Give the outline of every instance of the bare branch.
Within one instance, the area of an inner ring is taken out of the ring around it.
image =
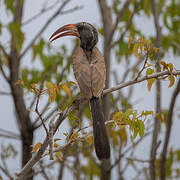
[[[173,40],[172,45],[174,45],[179,52],[180,54],[180,45],[178,44],[174,41]]]
[[[59,0],[57,0],[55,3],[48,7],[47,8],[43,7],[40,12],[39,12],[32,17],[28,19],[22,23],[22,26],[26,25],[30,23],[34,20],[38,18],[44,14],[45,13],[49,11],[50,10],[52,10],[56,5],[56,8],[59,2]]]
[[[176,89],[175,89],[173,94],[172,96],[171,103],[170,103],[168,115],[166,128],[165,139],[163,147],[161,160],[160,173],[160,178],[161,180],[165,180],[166,178],[166,162],[167,150],[169,142],[169,140],[171,133],[172,126],[173,120],[173,113],[176,100],[178,95],[179,95],[180,91],[180,79],[179,79]]]
[[[44,122],[44,118],[43,120],[41,113],[39,111],[38,107],[41,93],[41,90],[40,90],[37,95],[37,99],[35,111],[40,119],[45,130],[48,137],[48,130]]]
[[[140,4],[141,4],[142,0],[138,0],[140,1],[136,3],[138,4],[136,4],[134,10],[131,15],[125,29],[123,33],[121,33],[120,37],[115,41],[111,44],[111,46],[112,48],[119,43],[120,40],[122,40],[128,31],[128,30],[130,27],[132,23],[132,21],[134,17],[134,16],[139,8]]]
[[[149,50],[147,50],[146,57],[144,64],[142,68],[139,72],[136,78],[134,79],[137,80],[138,79],[142,72],[145,68],[148,60],[149,54]]]
[[[9,92],[0,91],[0,95],[4,95],[2,96],[6,95],[4,96],[10,96],[12,94]]]
[[[156,160],[156,149],[158,138],[160,127],[160,123],[159,119],[155,117],[154,122],[155,120],[154,127],[152,138],[152,141],[150,157],[151,161],[150,166],[150,175],[152,180],[155,180],[156,178],[156,168],[155,164]],[[159,17],[157,4],[157,0],[151,0],[152,11],[154,20],[155,27],[156,33],[156,37],[155,46],[158,48],[162,47],[161,46],[161,28],[159,22]],[[157,80],[156,85],[156,113],[161,113],[161,85],[160,80]],[[160,50],[158,50],[158,51],[155,55],[156,62],[157,72],[160,72],[161,71],[160,66]]]
[[[145,137],[149,135],[150,135],[151,132],[147,132],[143,137],[144,138],[141,138],[137,141],[134,143],[133,144],[133,145],[128,147],[119,157],[119,158],[115,160],[114,164],[111,165],[110,170],[114,168],[119,162],[124,155],[129,152],[132,148],[133,147],[137,146],[142,140],[144,140]]]
[[[40,160],[46,149],[49,143],[48,140],[49,139],[47,135],[46,138],[43,143],[41,147],[37,153],[33,156],[23,168],[19,174],[18,175],[16,179],[17,180],[23,180],[24,178],[34,165]],[[83,99],[81,100],[75,100],[70,107],[67,108],[64,112],[59,115],[59,117],[55,123],[55,126],[53,134],[55,134],[58,128],[66,117],[73,111],[77,108],[78,108],[79,104],[83,102],[85,100]]]
[[[109,44],[112,39],[115,31],[116,30],[120,20],[124,14],[129,5],[131,1],[132,0],[126,0],[120,11],[119,11],[117,15],[115,24],[113,26],[109,39]]]
[[[163,76],[165,75],[169,75],[172,73],[169,71],[164,71],[162,72],[154,73],[154,74],[142,77],[137,79],[138,80],[133,80],[123,83],[111,88],[107,89],[106,88],[103,92],[103,95],[105,95],[112,92],[123,88],[137,83],[150,79],[154,78],[158,78]],[[173,73],[172,71],[173,75],[179,75],[180,73],[180,71],[173,71]]]
[[[1,71],[3,76],[7,82],[10,82],[10,80],[8,76],[6,74],[3,68],[3,62],[0,56],[0,69]],[[9,56],[3,46],[0,44],[0,51],[1,49],[4,55],[8,60]]]
[[[20,135],[17,134],[8,130],[7,130],[0,128],[0,136],[7,138],[12,138],[13,139],[20,140]]]
[[[58,9],[47,21],[37,34],[35,36],[29,44],[24,50],[20,56],[19,59],[22,58],[31,47],[33,44],[40,36],[46,29],[48,26],[52,21],[52,20],[62,13],[63,8],[72,0],[65,0]]]
[[[48,136],[47,136],[38,152],[31,158],[21,171],[18,176],[16,180],[20,180],[24,178],[29,171],[34,165],[37,162],[41,159],[47,147],[49,142],[48,140]],[[180,71],[175,71],[171,72],[167,71],[163,71],[165,72],[156,73],[152,75],[146,76],[143,77],[136,80],[129,81],[125,83],[123,83],[115,87],[104,90],[103,95],[107,94],[112,92],[123,88],[136,83],[144,81],[148,79],[161,77],[161,76],[173,74],[176,75],[180,74]],[[84,103],[88,100],[85,100],[83,97],[82,99],[76,100],[73,102],[71,106],[66,109],[63,113],[60,113],[59,117],[55,123],[55,127],[53,132],[53,136],[55,134],[58,128],[66,117],[73,111],[78,108],[80,104]],[[118,162],[111,166],[111,169],[119,162],[115,161]],[[125,153],[131,149],[129,148],[123,153]]]
[[[0,165],[0,170],[10,179],[8,180],[13,180],[13,178],[6,169],[1,166]]]

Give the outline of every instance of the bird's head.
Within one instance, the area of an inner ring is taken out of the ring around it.
[[[80,44],[81,48],[87,51],[91,51],[94,47],[96,44],[98,40],[98,33],[94,26],[86,22],[80,22],[82,23],[73,24],[69,24],[64,26],[60,28],[56,31],[54,32],[50,38],[50,40],[51,42],[61,37],[66,36],[75,36],[79,38],[81,43]]]

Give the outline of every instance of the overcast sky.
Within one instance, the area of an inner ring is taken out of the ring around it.
[[[65,24],[86,21],[97,26],[97,27],[101,27],[101,19],[98,6],[96,0],[73,0],[66,8],[67,9],[71,8],[77,5],[82,5],[83,9],[77,11],[71,14],[63,15],[58,17],[52,22],[44,33],[43,32],[43,37],[48,40],[49,37],[56,29]],[[137,102],[136,106],[134,108],[140,111],[145,109],[154,110],[155,98],[154,94],[155,90],[155,85],[149,93],[146,87],[146,82],[135,85],[136,89],[133,98],[133,102]],[[5,96],[0,96],[0,100],[1,128],[9,130],[18,133],[17,127],[14,119],[13,104],[11,97]],[[25,32],[26,40],[24,47],[25,47],[35,34],[41,28],[53,11],[50,11],[43,16],[39,18],[33,22],[23,27],[23,32]],[[26,0],[24,15],[24,21],[28,19],[38,12],[42,7],[45,0]],[[143,32],[149,35],[154,34],[154,29],[153,22],[148,20],[142,15],[142,18],[136,19],[138,28],[141,29],[143,28]],[[174,88],[168,89],[168,82],[163,82],[162,85],[163,92],[162,105],[163,108],[168,108],[173,89]],[[173,125],[173,129],[172,133],[170,146],[172,145],[178,149],[180,146],[180,141],[177,141],[177,134],[179,134],[180,121],[177,120],[177,114],[176,116],[176,120]],[[138,157],[145,159],[149,159],[149,147],[150,141],[147,142],[138,149]],[[0,21],[7,24],[10,17],[5,14],[2,1],[0,1]],[[71,48],[71,40],[74,38],[67,38],[53,42],[52,46],[58,49],[62,43],[67,43]],[[165,60],[173,60],[171,61],[177,69],[180,69],[180,64],[177,59],[174,58],[171,53],[167,53]],[[32,68],[37,66],[37,64],[32,64],[30,57],[30,51],[24,58],[22,65],[27,66],[31,65]],[[121,72],[126,68],[124,62],[120,66],[116,64],[114,59],[112,58],[113,65],[112,66],[112,71],[116,68],[119,72],[119,76],[121,76]],[[0,74],[0,91],[9,91],[9,87],[3,80],[2,76]],[[19,161],[11,161],[10,168],[14,172],[19,170],[20,165]],[[3,33],[0,37],[0,42],[6,42],[9,38],[8,33],[4,30]],[[43,140],[44,137],[42,133],[37,132],[38,136],[37,135],[36,141]],[[98,46],[102,52],[103,42],[103,38],[101,37]],[[17,140],[15,143],[18,151],[20,151],[20,145]],[[0,143],[7,144],[7,140],[4,139],[0,139]],[[176,108],[180,105],[179,101],[180,99],[179,97],[176,106]],[[133,177],[133,173],[131,170],[132,174],[129,174],[128,177]],[[113,80],[110,86],[114,85]],[[52,2],[52,4],[55,0],[50,1]],[[122,90],[126,92],[126,89]],[[64,123],[64,129],[66,126]],[[138,104],[138,99],[140,101]]]

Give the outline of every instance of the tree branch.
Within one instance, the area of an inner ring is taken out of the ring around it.
[[[43,143],[41,147],[37,153],[31,158],[23,168],[19,174],[17,176],[16,180],[23,180],[26,176],[27,174],[36,163],[40,160],[46,149],[49,143],[49,139],[47,135],[46,138]],[[55,123],[55,127],[53,132],[53,134],[55,134],[57,130],[65,118],[73,111],[77,108],[78,108],[79,104],[83,102],[85,100],[83,99],[81,100],[75,100],[70,107],[67,108],[64,112],[59,115],[59,117]]]
[[[180,92],[180,79],[179,79],[176,89],[175,89],[173,94],[172,96],[171,103],[170,103],[168,115],[166,127],[165,139],[163,147],[161,159],[160,174],[160,178],[161,180],[165,180],[166,178],[166,160],[167,152],[169,141],[169,140],[171,133],[172,126],[173,120],[173,112],[175,104],[177,97]]]
[[[111,44],[111,41],[113,37],[115,30],[116,30],[120,20],[124,14],[126,10],[131,2],[131,0],[126,0],[123,6],[122,5],[121,11],[120,9],[117,15],[116,20],[116,21],[113,26],[112,30],[110,34],[109,41],[108,43]]]
[[[137,83],[150,79],[155,78],[159,78],[166,75],[170,75],[172,73],[169,71],[165,71],[161,72],[155,73],[151,75],[145,76],[142,77],[137,79],[138,80],[131,80],[124,83],[118,85],[114,87],[107,89],[106,88],[103,92],[103,95],[105,95],[112,92],[123,88]],[[180,74],[180,70],[178,71],[173,71],[172,74],[174,75],[178,75]]]
[[[61,13],[63,9],[71,0],[65,0],[58,9],[47,21],[37,34],[35,36],[29,44],[24,50],[20,56],[19,59],[21,59],[31,47],[33,44],[40,36],[46,29],[50,23],[51,23],[54,18],[56,18],[60,13],[61,15]]]
[[[155,0],[151,0],[152,11],[154,20],[155,27],[156,33],[156,37],[155,46],[160,49],[158,51],[155,55],[156,64],[157,68],[157,72],[160,72],[160,59],[161,35],[161,28],[159,22],[159,16],[158,12],[157,1]],[[155,180],[156,178],[156,169],[155,165],[156,157],[156,149],[158,138],[158,136],[160,128],[160,122],[158,118],[156,116],[154,120],[155,121],[154,126],[153,134],[152,137],[152,141],[150,157],[151,161],[150,166],[150,175],[152,180]],[[156,113],[161,113],[161,85],[160,80],[157,80],[156,85]]]
[[[171,72],[167,71],[163,71],[165,72],[156,73],[152,75],[142,77],[136,80],[129,81],[108,89],[104,90],[103,95],[105,95],[107,94],[118,90],[131,85],[144,81],[148,79],[157,78],[166,75],[174,74],[175,75],[179,75],[180,73],[180,71],[175,71]],[[43,143],[41,147],[37,153],[31,158],[18,175],[19,176],[15,179],[18,180],[22,180],[33,166],[40,160],[46,149],[49,143],[48,138],[48,136],[46,136],[46,138]],[[66,117],[73,111],[78,108],[80,104],[84,103],[88,100],[86,100],[83,98],[74,101],[71,106],[67,108],[64,112],[60,113],[60,115],[56,122],[55,123],[55,127],[53,130],[53,135],[54,135],[61,124]],[[110,167],[112,168],[116,165],[114,165]]]

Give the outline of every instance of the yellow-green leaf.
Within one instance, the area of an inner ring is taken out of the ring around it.
[[[103,33],[103,28],[99,28],[101,29],[98,29],[99,35],[100,33],[103,37],[104,31]]]
[[[49,81],[47,82],[45,83],[47,84],[45,84],[47,88],[47,92],[49,96],[49,101],[50,103],[54,101],[55,101],[56,97],[56,90],[53,84]]]
[[[168,87],[170,88],[171,87],[174,85],[175,79],[173,75],[172,74],[168,76],[168,78],[170,82]]]
[[[70,98],[72,97],[71,92],[67,84],[66,83],[61,86],[62,88],[67,94]]]
[[[135,43],[134,47],[133,48],[133,52],[136,57],[139,58],[138,50],[139,48],[139,43]]]
[[[128,49],[130,49],[131,45],[134,41],[135,40],[131,37],[130,36],[128,43]]]
[[[32,153],[37,151],[37,149],[38,151],[41,146],[43,144],[39,142],[38,143],[34,145],[32,151],[31,150]]]
[[[148,68],[146,71],[146,75],[150,75],[154,73],[154,70],[152,68]]]
[[[22,47],[22,45],[24,41],[24,33],[22,32],[20,23],[18,21],[17,23],[11,22],[8,26],[8,28],[10,32],[11,33],[16,47],[19,53]]]
[[[113,117],[114,122],[118,122],[117,121],[122,119],[122,112],[116,112],[113,116]]]
[[[59,152],[56,152],[56,156],[61,162],[63,159],[62,152],[61,151],[57,151]]]
[[[93,144],[93,136],[89,136],[87,139],[88,144],[91,145]]]
[[[147,82],[148,84],[147,85],[148,91],[150,91],[154,82],[155,82],[155,79],[153,77],[152,79],[148,79]]]
[[[15,12],[15,1],[13,0],[4,0],[4,4],[6,5],[7,10],[11,12],[13,15]]]

